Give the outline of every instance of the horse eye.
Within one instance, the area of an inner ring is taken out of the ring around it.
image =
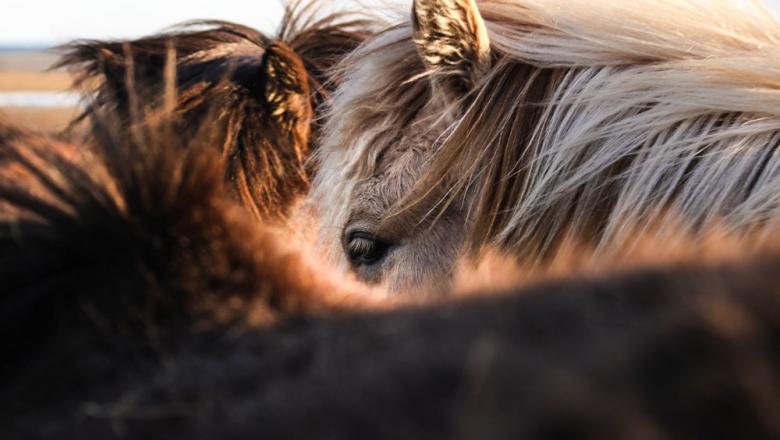
[[[346,252],[351,264],[355,267],[375,265],[384,259],[390,248],[390,244],[374,235],[365,231],[354,231],[348,236],[345,248]]]

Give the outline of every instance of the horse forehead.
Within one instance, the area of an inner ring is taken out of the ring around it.
[[[374,170],[369,178],[359,182],[359,192],[375,197],[395,200],[406,194],[421,175],[425,166],[434,152],[434,143],[436,139],[436,135],[430,127],[424,127],[416,123],[408,132],[400,137],[398,141],[387,147],[377,160]]]

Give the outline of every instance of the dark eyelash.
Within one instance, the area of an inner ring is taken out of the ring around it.
[[[347,242],[345,248],[348,257],[353,266],[370,266],[382,260],[386,255],[390,247],[389,243],[366,231],[354,231],[348,235]]]
[[[375,243],[369,239],[364,238],[360,237],[356,237],[351,239],[348,245],[349,251],[353,253],[364,252],[369,252],[375,247]]]

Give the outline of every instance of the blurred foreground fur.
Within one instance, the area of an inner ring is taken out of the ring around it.
[[[225,177],[231,184],[233,195],[259,219],[274,220],[284,218],[293,202],[308,189],[310,171],[305,164],[312,147],[311,131],[315,116],[332,88],[326,71],[368,36],[372,21],[355,15],[338,13],[321,14],[321,2],[293,0],[288,5],[277,35],[269,37],[251,28],[233,23],[217,21],[194,22],[176,27],[167,32],[133,41],[81,41],[68,45],[59,65],[72,71],[77,78],[76,86],[94,93],[96,106],[102,113],[113,112],[129,127],[141,120],[152,124],[159,119],[158,109],[172,110],[179,114],[181,123],[177,130],[185,148],[188,140],[210,136],[212,148],[220,152],[225,160]],[[80,119],[87,117],[94,110],[88,110]]]
[[[96,120],[94,149],[75,148],[8,128],[0,128],[0,280],[2,291],[2,339],[6,354],[2,374],[7,385],[0,392],[3,438],[265,438],[483,438],[776,438],[780,433],[780,257],[772,252],[722,264],[693,262],[555,281],[432,304],[370,312],[322,274],[279,243],[272,230],[254,221],[222,194],[222,162],[209,145],[179,148],[173,131],[160,127],[117,139],[110,119]]]
[[[105,120],[95,122],[95,149],[64,144],[9,128],[0,128],[0,231],[1,339],[7,354],[2,373],[15,377],[3,396],[21,392],[25,399],[15,400],[19,406],[39,398],[58,400],[72,393],[74,386],[87,393],[95,386],[103,386],[101,374],[121,373],[144,360],[162,355],[195,332],[270,322],[285,314],[317,309],[318,298],[308,298],[319,278],[314,269],[295,262],[301,257],[281,245],[272,229],[260,225],[224,195],[220,155],[206,146],[191,144],[182,149],[172,131],[138,132],[139,137],[114,135],[123,132]]]

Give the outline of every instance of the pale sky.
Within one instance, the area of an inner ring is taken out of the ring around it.
[[[156,32],[173,24],[192,19],[224,19],[251,26],[266,32],[274,31],[282,13],[281,0],[0,0],[0,46],[59,44],[77,38],[121,38],[136,37]],[[780,0],[764,0],[776,11],[780,12]],[[362,3],[384,4],[389,0],[362,0]],[[361,0],[337,0],[333,3],[347,5]],[[409,0],[391,0],[396,2]]]
[[[264,31],[273,31],[281,16],[283,7],[280,0],[0,0],[0,45],[50,44],[59,43],[78,38],[120,38],[135,37],[153,33],[176,23],[193,19],[224,19],[248,25]]]

